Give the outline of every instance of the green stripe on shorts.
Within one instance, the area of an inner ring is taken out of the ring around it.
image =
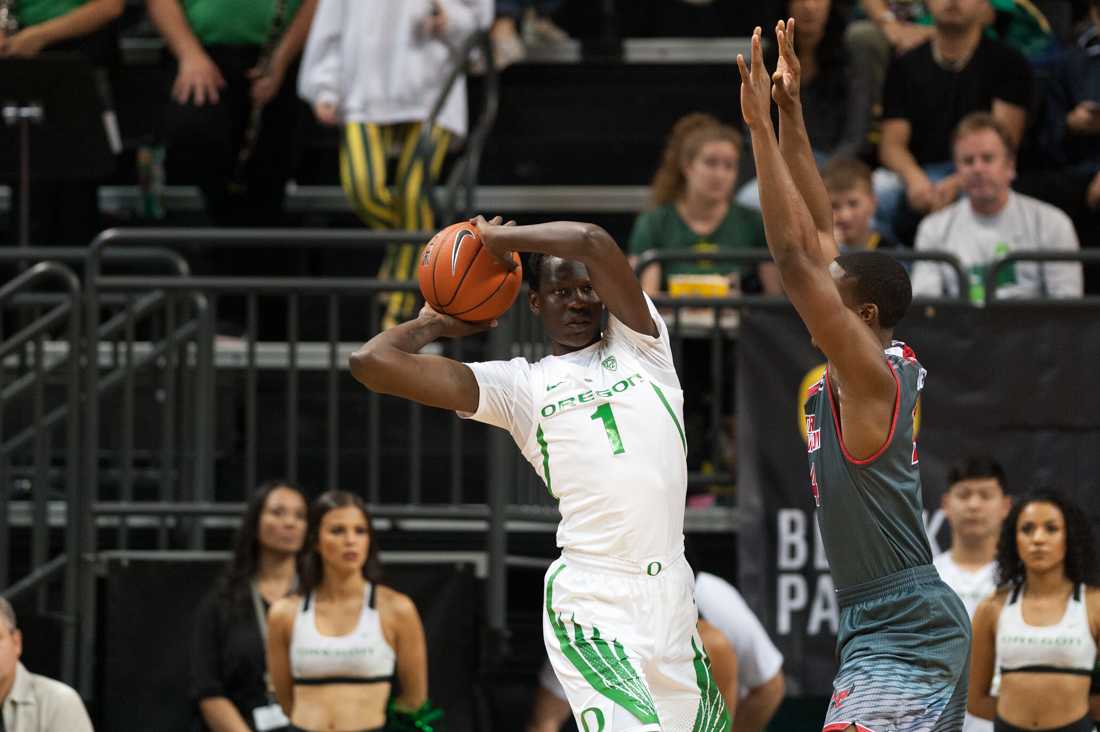
[[[693,727],[693,732],[728,732],[731,724],[725,704],[710,669],[710,661],[703,650],[696,644],[694,636],[691,640],[694,656],[694,666],[697,684],[700,691],[700,701]]]
[[[594,690],[626,710],[644,724],[659,723],[654,703],[648,688],[631,665],[622,644],[615,640],[610,643],[602,637],[598,629],[593,627],[591,638],[586,638],[581,625],[574,623],[574,638],[570,637],[563,620],[554,614],[552,602],[553,582],[565,567],[564,563],[548,578],[546,590],[546,609],[549,620],[564,655]]]

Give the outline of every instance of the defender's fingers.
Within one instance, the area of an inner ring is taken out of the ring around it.
[[[752,71],[757,70],[758,66],[762,68],[763,64],[762,47],[761,40],[762,30],[758,25],[754,31],[751,44],[751,53]]]
[[[749,73],[743,54],[738,54],[736,59],[739,72],[743,84],[749,85],[750,81]]]

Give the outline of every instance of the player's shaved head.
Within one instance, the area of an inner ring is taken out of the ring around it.
[[[896,259],[885,253],[874,251],[860,251],[840,255],[835,261],[848,277],[854,280],[854,295],[860,304],[868,303],[877,305],[879,324],[882,328],[891,329],[904,317],[912,301],[912,287],[908,273]]]

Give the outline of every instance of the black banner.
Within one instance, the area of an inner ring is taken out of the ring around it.
[[[934,554],[949,546],[949,532],[939,508],[950,463],[969,454],[989,454],[1005,466],[1011,494],[1042,486],[1064,490],[1100,519],[1100,403],[1093,378],[1100,361],[1100,313],[1093,307],[1053,304],[1048,306],[998,305],[983,309],[964,307],[915,307],[899,328],[896,337],[909,343],[928,372],[919,415],[918,443],[928,529]],[[813,513],[800,411],[805,388],[818,379],[825,357],[812,346],[806,329],[794,312],[751,312],[742,317],[738,350],[738,502],[746,517],[739,538],[739,586],[783,652],[791,695],[829,695],[835,667],[836,600]]]

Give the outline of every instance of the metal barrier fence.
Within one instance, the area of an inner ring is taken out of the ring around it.
[[[508,520],[556,522],[557,506],[504,433],[362,389],[345,377],[348,352],[379,330],[382,292],[415,290],[416,285],[355,278],[194,277],[174,249],[211,247],[345,249],[425,242],[431,233],[310,230],[163,230],[107,230],[86,250],[21,250],[0,255],[0,262],[54,253],[84,264],[84,342],[71,334],[65,347],[38,338],[43,354],[54,348],[70,369],[78,367],[72,354],[83,354],[83,402],[71,392],[61,408],[35,415],[35,423],[0,445],[44,453],[36,425],[52,427],[81,418],[80,453],[65,460],[71,472],[67,529],[83,549],[50,559],[36,549],[34,571],[11,590],[31,591],[64,568],[79,573],[74,603],[78,598],[80,690],[90,696],[95,642],[95,559],[102,551],[206,551],[207,527],[240,515],[243,500],[259,480],[279,473],[313,486],[344,487],[364,494],[378,518],[472,519],[486,522],[487,614],[490,633],[506,635]],[[692,465],[690,486],[721,491],[729,499],[691,518],[712,531],[736,530],[736,505],[729,489],[736,472],[716,458],[736,437],[724,430],[732,388],[719,375],[731,372],[728,345],[736,341],[736,321],[723,316],[749,309],[790,307],[782,297],[746,296],[723,298],[654,298],[667,317],[678,369],[697,369],[682,379],[701,413],[691,452],[707,458]],[[432,346],[455,359],[540,358],[548,352],[540,323],[521,301],[491,334]],[[218,314],[233,306],[243,318],[243,338],[217,338]],[[706,253],[705,260],[755,264],[769,260],[767,252]],[[39,308],[59,304],[58,296],[17,290],[11,297]],[[700,259],[697,251],[643,256],[637,269],[664,261]],[[18,364],[29,390],[44,382],[41,373],[27,369],[50,361],[35,358]],[[260,341],[264,319],[270,315],[286,330],[279,341]],[[964,284],[965,272],[951,256],[902,253],[903,259],[931,259],[949,264]],[[116,263],[167,268],[167,275],[112,272]],[[34,525],[48,527],[36,505]],[[66,675],[75,661],[65,658]]]
[[[4,556],[0,566],[0,585],[5,586],[4,596],[10,601],[32,590],[37,590],[36,604],[39,614],[48,614],[47,584],[56,574],[64,572],[60,618],[62,625],[62,675],[69,682],[74,678],[76,653],[79,564],[82,523],[75,518],[82,515],[83,498],[78,481],[79,419],[79,364],[76,355],[80,350],[80,284],[72,271],[54,260],[33,265],[0,288],[0,431],[5,426],[9,413],[29,398],[31,405],[27,428],[31,435],[29,470],[30,524],[28,574],[12,586],[8,585],[12,553],[9,486],[13,484],[13,464],[18,460],[24,440],[0,438],[0,549]],[[48,376],[61,373],[62,399],[66,411],[61,441],[64,458],[63,494],[68,516],[61,553],[49,560],[49,535],[48,506],[51,480],[49,454],[57,437],[47,420]],[[59,301],[51,306],[42,302],[16,303],[18,297],[52,279],[62,286]],[[46,338],[58,339],[67,345],[67,355],[51,362],[46,352]],[[15,359],[17,370],[25,372],[8,384],[8,358]],[[14,314],[18,330],[8,336],[6,326]]]

